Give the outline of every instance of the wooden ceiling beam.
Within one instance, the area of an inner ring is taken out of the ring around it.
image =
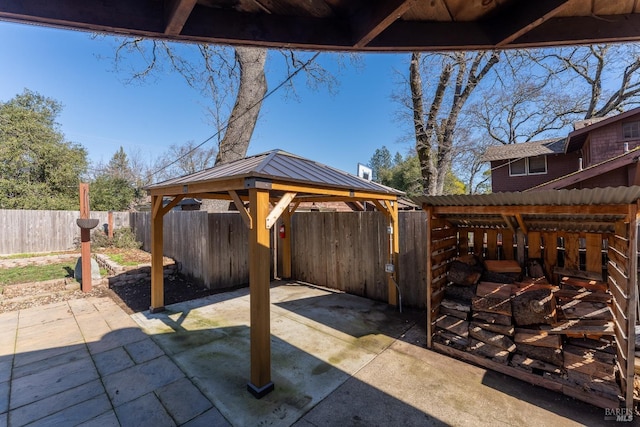
[[[482,24],[497,48],[507,45],[539,25],[548,20],[562,10],[569,2],[569,0],[539,0],[535,1],[518,1],[510,3],[502,8],[497,8],[495,13]]]
[[[319,50],[384,52],[493,49],[499,46],[513,48],[560,45],[633,41],[640,41],[640,13],[602,16],[554,17],[554,5],[561,8],[565,3],[561,0],[517,1],[516,7],[521,16],[504,16],[489,30],[486,22],[411,21],[394,18],[393,11],[401,11],[411,6],[411,1],[390,0],[369,10],[368,18],[351,18],[347,16],[315,17],[289,16],[277,14],[239,12],[234,10],[214,8],[196,4],[185,21],[185,16],[193,0],[175,0],[176,16],[168,26],[165,6],[162,1],[98,0],[4,0],[0,2],[0,19],[129,36],[138,36],[183,41],[235,44],[269,47]],[[184,20],[182,31],[176,30]]]
[[[164,32],[164,34],[175,36],[180,34],[186,22],[194,8],[198,0],[166,0],[165,9],[166,7],[166,26]]]
[[[357,48],[361,48],[366,46],[375,38],[394,22],[415,5],[417,0],[385,0],[387,1],[370,2],[366,2],[364,6],[354,14],[351,19],[351,24],[354,42],[353,46]]]

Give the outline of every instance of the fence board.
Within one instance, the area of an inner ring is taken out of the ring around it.
[[[76,248],[76,241],[79,241],[80,229],[75,222],[79,215],[79,211],[29,210],[8,210],[0,209],[0,255],[7,255],[25,253],[44,253],[48,252],[72,250]],[[130,227],[130,214],[126,212],[113,212],[115,228]],[[108,212],[91,211],[91,217],[100,219],[99,227],[105,227],[107,223]]]

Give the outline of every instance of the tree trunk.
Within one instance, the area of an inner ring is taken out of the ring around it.
[[[236,101],[232,110],[224,137],[219,145],[219,149],[216,159],[216,165],[230,162],[245,157],[261,109],[262,99],[266,93],[267,87],[265,72],[265,65],[267,53],[266,49],[251,47],[243,47],[239,46],[235,48],[236,58],[240,66],[240,79]]]
[[[234,51],[240,67],[240,78],[236,100],[230,116],[225,134],[219,145],[215,165],[228,163],[245,157],[249,146],[250,141],[258,119],[263,98],[267,90],[267,83],[265,73],[265,65],[267,53],[266,49],[251,47],[245,47],[237,46]],[[229,210],[230,205],[229,201],[204,199],[201,209],[211,212]]]
[[[421,54],[418,52],[414,52],[411,57],[410,68],[410,86],[412,99],[413,119],[414,129],[416,141],[416,149],[420,164],[424,191],[428,194],[432,194],[431,187],[435,182],[435,168],[430,140],[430,133],[424,123],[423,90],[420,69],[420,60]]]

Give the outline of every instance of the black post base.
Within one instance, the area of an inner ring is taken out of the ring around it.
[[[247,389],[256,399],[260,399],[268,394],[272,391],[273,391],[275,387],[273,382],[269,382],[264,386],[259,388],[254,385],[251,383],[247,383]]]

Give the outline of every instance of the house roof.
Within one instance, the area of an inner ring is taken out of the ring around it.
[[[640,157],[640,146],[621,155],[611,158],[599,163],[575,172],[563,176],[523,191],[535,191],[557,189],[561,189],[577,183],[603,174],[628,165],[638,161]]]
[[[561,190],[547,190],[531,192],[509,192],[478,195],[454,195],[413,197],[414,201],[431,210],[432,214],[455,226],[464,227],[475,227],[495,229],[509,229],[514,232],[518,228],[534,231],[566,231],[604,233],[614,231],[614,223],[626,217],[629,211],[628,206],[636,203],[640,198],[640,186]]]
[[[564,153],[564,146],[565,138],[553,138],[538,141],[494,146],[490,146],[481,157],[481,161],[492,161],[512,159],[517,159],[541,155],[556,154]]]
[[[568,135],[565,150],[566,153],[572,152],[580,149],[586,140],[589,133],[618,121],[624,120],[630,117],[640,113],[640,107],[634,109],[603,119],[587,126],[582,127],[573,131]]]
[[[191,174],[150,185],[146,189],[151,191],[209,183],[224,182],[241,179],[253,179],[267,184],[273,181],[284,182],[292,184],[303,184],[309,186],[321,186],[326,189],[331,188],[344,189],[354,192],[363,192],[392,195],[405,195],[401,191],[373,182],[334,168],[284,151],[277,149],[220,165]],[[221,188],[222,192],[227,191]]]
[[[38,0],[3,0],[0,4],[0,19],[129,36],[207,43],[318,50],[401,51],[432,50],[469,50],[597,43],[640,40],[640,6],[629,0],[548,0],[544,1],[504,0],[465,1],[459,0],[420,1],[416,0],[203,0],[143,1],[121,0],[67,0],[54,2]]]

